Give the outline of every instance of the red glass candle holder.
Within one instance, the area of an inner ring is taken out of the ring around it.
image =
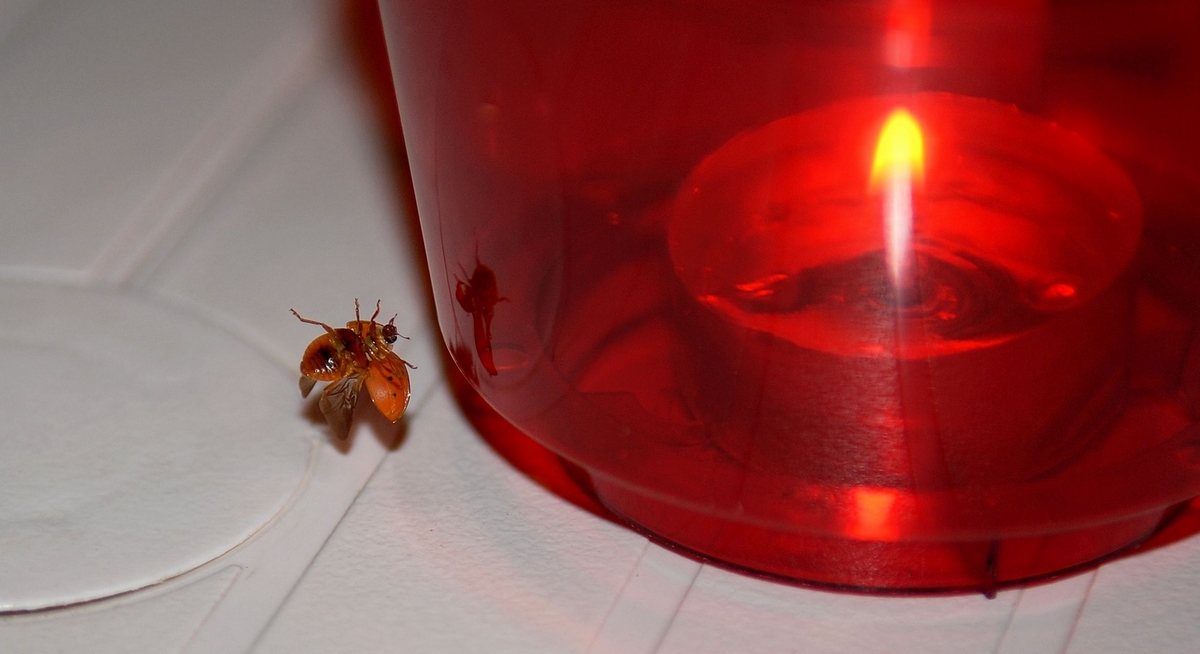
[[[1200,491],[1200,100],[1200,30],[1187,3],[972,0],[604,2],[584,0],[430,3],[396,0],[381,4],[440,325],[455,360],[483,397],[507,419],[571,464],[579,479],[607,508],[648,533],[698,555],[748,571],[802,581],[867,589],[985,589],[1082,565],[1141,541]]]

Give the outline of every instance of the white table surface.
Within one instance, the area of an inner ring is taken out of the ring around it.
[[[205,2],[0,0],[0,348],[11,373],[0,377],[0,551],[0,652],[1128,652],[1200,652],[1200,539],[1190,538],[1048,584],[1001,591],[998,596],[883,597],[826,592],[766,582],[686,560],[553,494],[515,469],[472,430],[449,389],[413,235],[402,160],[366,79],[356,31],[370,27],[354,2],[209,0]],[[295,365],[316,328],[296,322],[288,308],[331,323],[347,320],[355,296],[400,313],[401,354],[417,365],[410,415],[399,429],[363,414],[350,448],[336,448],[295,389]]]

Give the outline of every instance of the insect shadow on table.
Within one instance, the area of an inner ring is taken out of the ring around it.
[[[481,263],[477,252],[475,269],[470,273],[459,263],[463,278],[456,276],[455,297],[460,307],[473,317],[473,336],[476,353],[483,368],[491,377],[499,374],[493,355],[491,327],[496,305],[501,302],[509,301],[509,298],[499,295],[496,275],[492,269]],[[462,365],[457,355],[455,361]]]

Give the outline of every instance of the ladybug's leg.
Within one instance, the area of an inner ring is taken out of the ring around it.
[[[379,316],[381,309],[381,300],[377,300],[376,308],[371,318],[371,322],[375,322],[375,319]]]
[[[322,322],[305,318],[300,315],[293,309],[289,309],[300,321],[308,324],[312,324],[317,325],[323,327],[326,331],[331,333],[334,332],[334,328]]]

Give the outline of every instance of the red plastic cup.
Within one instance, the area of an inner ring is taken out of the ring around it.
[[[1200,33],[1186,3],[1094,3],[999,0],[596,2],[590,0],[425,2],[392,0],[381,4],[441,330],[461,369],[498,413],[571,464],[600,502],[641,530],[710,560],[773,577],[864,589],[993,588],[1092,562],[1145,539],[1200,489],[1200,94]]]

